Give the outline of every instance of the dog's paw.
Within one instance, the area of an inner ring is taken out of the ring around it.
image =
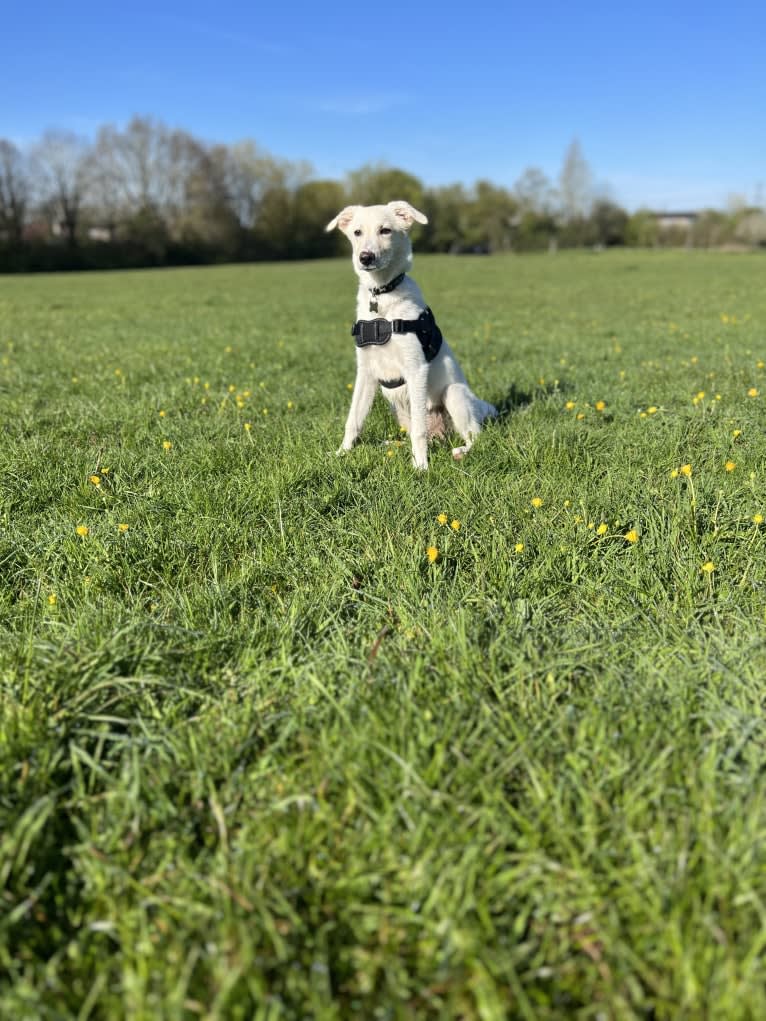
[[[466,455],[470,449],[468,445],[464,445],[452,449],[452,456],[454,460],[459,461],[463,459]]]
[[[413,467],[420,471],[428,471],[428,462],[427,458],[423,459],[418,459],[413,456],[412,461]]]

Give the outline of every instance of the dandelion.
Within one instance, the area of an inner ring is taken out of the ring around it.
[[[522,542],[517,542],[514,547],[514,549],[515,553],[519,554],[523,552],[524,548],[524,543]]]
[[[102,475],[108,475],[110,471],[110,467],[102,467],[100,470]]]
[[[89,480],[94,486],[99,487],[101,484],[101,479],[98,474],[94,474],[89,477]]]
[[[287,403],[287,409],[291,411],[294,407],[294,402],[290,399]]]
[[[742,434],[742,430],[740,429],[734,429],[732,432],[732,436],[735,440],[739,438]]]
[[[736,467],[736,463],[731,460],[727,460],[724,467],[726,472],[729,473],[734,471]]]
[[[461,526],[461,522],[457,519],[453,519],[450,524],[451,529],[458,532]]]
[[[117,528],[120,533],[124,533],[129,529],[129,525],[126,523],[118,523]]]
[[[747,392],[747,396],[753,398],[757,397],[759,393],[759,392],[756,387],[751,387]]]
[[[162,444],[164,450],[167,451],[171,450],[173,446],[172,442],[168,440],[164,440]]]
[[[48,605],[55,606],[57,602],[57,597],[56,593],[50,593],[47,598]]]
[[[679,473],[685,477],[689,478],[692,474],[692,466],[689,462],[680,467]]]
[[[576,420],[579,421],[583,420],[585,417],[585,413],[583,412],[578,412],[576,416]]]
[[[446,513],[441,512],[436,518],[437,522],[441,525],[446,525],[448,519]]]
[[[756,513],[751,520],[756,526],[760,526],[764,520],[764,516],[760,513]]]
[[[573,410],[576,406],[575,402],[570,400],[568,401],[567,401],[565,405],[565,409],[569,411]]]
[[[244,423],[244,428],[246,432],[250,432],[252,428],[252,425],[249,421]]]
[[[434,563],[437,559],[439,555],[439,551],[437,547],[433,546],[429,546],[426,551],[426,553],[429,563]]]
[[[656,414],[658,410],[657,406],[651,405],[653,406],[648,407],[647,409],[647,413],[648,415],[652,415]]]
[[[87,526],[81,524],[76,527],[76,534],[81,537],[85,537],[89,534],[89,530]]]
[[[606,406],[606,402],[602,400],[598,400],[594,406],[596,411],[601,412],[605,410]]]
[[[608,530],[608,525],[603,522],[599,524],[596,530],[596,535],[602,536],[606,534]]]
[[[700,570],[705,573],[709,575],[716,570],[714,563],[711,561],[707,561],[701,566]]]
[[[227,389],[229,393],[233,393],[235,392],[237,388],[234,384],[230,384],[227,388]]]
[[[543,504],[542,498],[538,497],[533,497],[530,502],[535,509],[539,509]]]
[[[639,538],[638,532],[632,529],[625,533],[624,538],[628,543],[633,544],[637,543]]]
[[[166,417],[166,413],[165,410],[159,410],[158,414],[160,418],[164,418]]]

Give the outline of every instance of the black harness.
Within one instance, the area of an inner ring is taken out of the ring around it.
[[[430,308],[426,308],[416,320],[406,320],[398,319],[391,321],[381,318],[370,320],[357,320],[351,331],[356,340],[356,346],[360,348],[373,345],[380,346],[387,344],[393,334],[415,333],[421,345],[426,361],[430,363],[439,352],[442,342],[442,334]],[[380,385],[386,388],[395,388],[404,384],[405,380],[400,378],[395,380],[379,381]]]

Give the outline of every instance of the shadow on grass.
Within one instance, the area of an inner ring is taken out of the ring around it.
[[[498,413],[495,421],[499,424],[504,423],[512,414],[529,406],[535,401],[558,394],[564,394],[571,388],[564,382],[560,381],[556,384],[546,384],[540,385],[531,390],[521,390],[513,383],[502,398],[494,400]]]

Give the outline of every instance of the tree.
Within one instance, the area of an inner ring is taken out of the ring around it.
[[[532,213],[539,216],[549,215],[555,207],[556,193],[550,181],[543,171],[536,167],[528,167],[522,174],[513,186],[513,193],[522,213]]]
[[[466,222],[466,212],[470,201],[465,189],[460,183],[429,190],[424,195],[422,210],[428,218],[428,224],[424,227],[421,244],[423,248],[430,251],[457,253],[462,245]]]
[[[0,240],[4,236],[11,242],[20,243],[22,239],[30,197],[30,184],[28,167],[24,158],[18,149],[9,141],[0,138]]]
[[[317,180],[303,183],[295,189],[292,199],[291,222],[292,254],[298,258],[311,258],[333,256],[346,253],[347,243],[339,231],[326,233],[323,227],[347,204],[344,188],[339,182],[331,180]]]
[[[621,245],[625,243],[628,215],[618,204],[605,197],[596,201],[592,209],[590,218],[595,230],[596,243],[607,247],[617,245]]]
[[[68,244],[72,246],[76,245],[81,212],[88,183],[89,160],[91,148],[86,140],[70,132],[48,131],[35,149],[35,162],[40,172],[39,195],[42,205],[49,210],[53,220],[53,231],[63,230]]]
[[[586,219],[590,213],[593,200],[593,182],[591,170],[583,155],[579,141],[575,138],[567,149],[559,178],[559,192],[561,212],[565,222]]]
[[[415,176],[403,170],[382,164],[367,164],[348,174],[348,190],[351,203],[366,205],[384,204],[394,200],[405,200],[421,211],[424,203],[424,188],[422,182]]]

